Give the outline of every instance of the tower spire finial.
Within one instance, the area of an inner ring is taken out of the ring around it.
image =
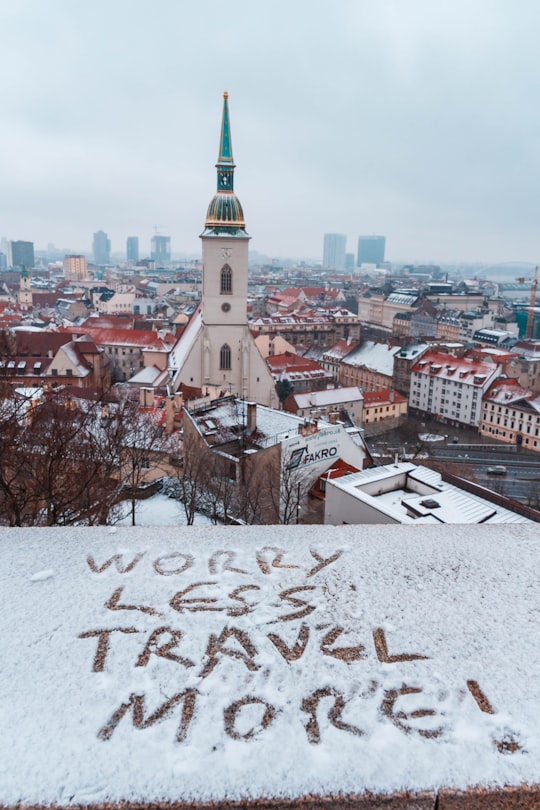
[[[234,163],[232,151],[232,146],[228,105],[228,93],[226,90],[223,95],[223,108],[219,152],[216,168],[225,167],[230,167],[234,168]]]

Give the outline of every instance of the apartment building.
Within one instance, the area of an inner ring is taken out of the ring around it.
[[[317,345],[323,347],[331,347],[340,340],[349,339],[354,342],[359,341],[360,331],[360,325],[358,317],[348,310],[340,308],[318,312],[310,310],[305,313],[296,313],[284,315],[276,314],[270,316],[253,319],[249,323],[250,330],[255,337],[261,334],[279,334],[293,345]]]
[[[349,354],[340,364],[338,371],[338,383],[342,386],[357,386],[366,391],[382,391],[392,387],[393,379],[393,369],[394,357],[400,350],[400,346],[390,346],[385,343],[376,343],[372,341],[365,341],[359,348]]]
[[[510,444],[514,444],[536,452],[540,452],[540,395],[529,389],[521,387],[516,379],[510,379],[502,380],[498,379],[490,387],[484,397],[479,430],[479,434]]]
[[[501,373],[501,366],[478,360],[471,356],[457,357],[429,350],[412,367],[409,400],[410,409],[421,414],[428,414],[441,421],[460,426],[467,426],[477,428],[480,424],[483,394]]]
[[[389,332],[393,331],[394,318],[398,313],[407,312],[412,313],[418,305],[419,298],[418,294],[399,293],[395,292],[386,297],[381,293],[368,292],[358,297],[358,317],[360,321],[383,329]]]
[[[347,416],[355,426],[362,426],[363,420],[363,407],[364,393],[357,387],[350,387],[291,394],[283,403],[283,409],[300,417],[318,418],[324,416],[332,422]]]
[[[370,436],[397,428],[406,419],[408,408],[407,398],[393,389],[365,392],[363,396],[363,425],[366,435]]]
[[[281,355],[267,356],[266,361],[275,383],[286,380],[290,383],[295,393],[306,392],[325,389],[333,385],[333,379],[332,374],[328,372],[315,361],[287,351]]]
[[[113,328],[107,329],[89,328],[83,325],[80,330],[73,328],[66,330],[79,336],[86,335],[103,349],[110,361],[112,382],[119,382],[126,381],[145,368],[155,366],[162,371],[166,369],[169,354],[175,344],[176,339],[168,333],[161,335],[152,330],[124,329]]]

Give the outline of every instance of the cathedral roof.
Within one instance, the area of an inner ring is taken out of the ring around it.
[[[234,165],[228,105],[228,93],[224,92],[224,96],[218,160],[216,164],[217,174],[217,190],[208,208],[203,236],[246,236],[244,214],[240,203],[234,192]]]

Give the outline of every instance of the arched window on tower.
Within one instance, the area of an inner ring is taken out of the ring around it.
[[[220,286],[220,294],[232,294],[232,272],[231,267],[226,263],[221,269]]]
[[[220,370],[231,370],[231,350],[229,344],[223,344],[220,350]]]

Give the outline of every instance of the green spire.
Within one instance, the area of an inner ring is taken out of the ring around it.
[[[234,165],[232,150],[232,144],[231,140],[229,116],[228,103],[228,92],[224,92],[223,99],[224,97],[222,120],[221,129],[220,146],[218,160],[218,165]]]
[[[218,161],[216,165],[217,170],[217,187],[218,191],[233,191],[234,168],[235,166],[233,158],[228,105],[228,92],[224,92],[223,97],[223,110],[221,128],[220,143]]]
[[[228,93],[225,91],[223,106],[218,162],[216,163],[217,173],[217,190],[207,210],[205,229],[202,236],[235,236],[241,238],[249,238],[245,231],[245,221],[241,205],[233,190],[234,173],[235,165],[233,160],[228,107]]]

